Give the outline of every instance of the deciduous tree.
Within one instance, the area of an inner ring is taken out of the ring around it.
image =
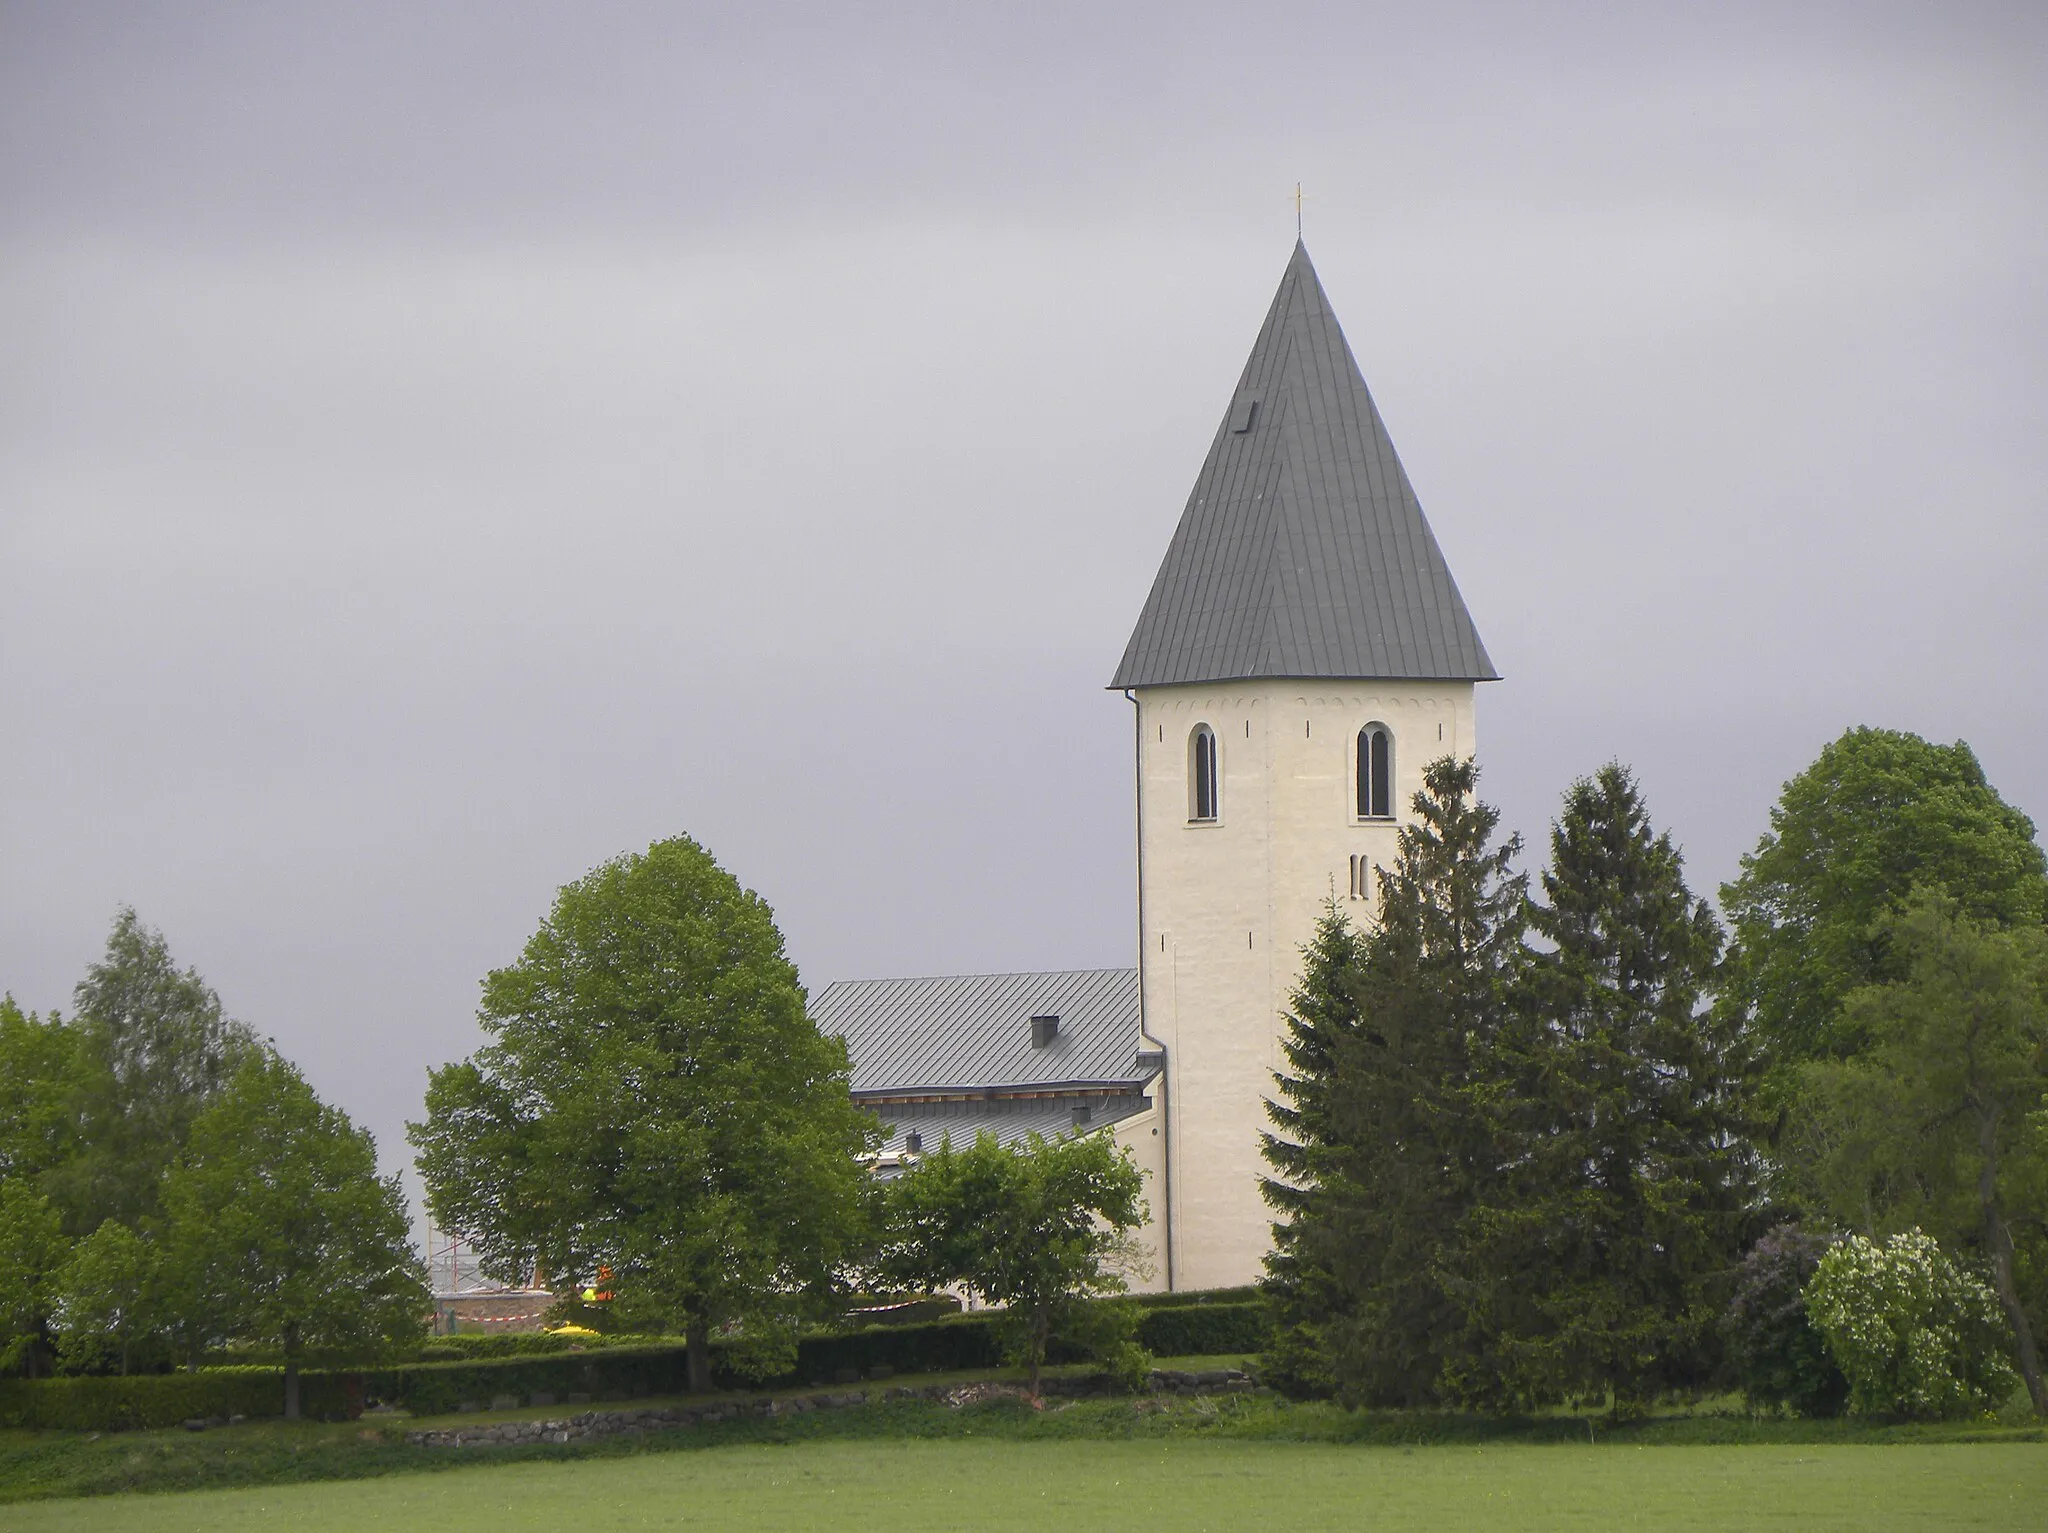
[[[373,1140],[337,1109],[321,1102],[295,1069],[269,1049],[253,1049],[192,1124],[188,1142],[164,1184],[166,1307],[182,1313],[192,1339],[211,1327],[227,1337],[278,1345],[285,1359],[285,1416],[297,1418],[299,1369],[308,1348],[368,1349],[421,1334],[431,1303],[397,1178],[378,1178]]]
[[[1924,1228],[1952,1250],[1977,1255],[1991,1275],[2036,1412],[2048,1416],[2038,1341],[2048,1266],[2048,934],[2035,927],[1999,928],[1966,915],[1956,900],[1923,888],[1880,927],[1901,977],[1852,992],[1844,1008],[1845,1025],[1867,1042],[1852,1060],[1812,1062],[1804,1069],[1786,1147],[1802,1188],[1840,1224],[1875,1235]]]
[[[1142,1176],[1128,1154],[1102,1134],[1046,1140],[1034,1133],[1012,1148],[983,1131],[971,1146],[956,1151],[948,1140],[885,1189],[885,1243],[880,1263],[885,1278],[898,1284],[938,1288],[959,1284],[1009,1312],[1014,1349],[1029,1370],[1029,1391],[1036,1397],[1048,1342],[1066,1315],[1083,1299],[1124,1291],[1125,1282],[1118,1264],[1133,1257],[1128,1234],[1143,1223]]]
[[[126,1376],[134,1349],[153,1329],[150,1300],[156,1280],[157,1253],[154,1244],[112,1219],[75,1245],[54,1286],[58,1355],[69,1372],[101,1371],[110,1365]]]
[[[24,1180],[0,1181],[0,1370],[20,1368],[32,1377],[39,1372],[49,1353],[50,1322],[56,1301],[56,1278],[69,1250],[56,1209]]]
[[[821,1294],[859,1250],[864,1235],[861,1157],[872,1148],[879,1126],[850,1100],[845,1044],[818,1032],[768,906],[685,836],[610,862],[560,891],[551,913],[517,962],[488,976],[479,1020],[494,1040],[471,1058],[433,1073],[424,1122],[411,1126],[432,1209],[442,1225],[465,1232],[491,1271],[524,1281],[536,1270],[574,1283],[608,1267],[619,1302],[686,1332],[692,1388],[710,1387],[709,1333],[737,1324],[757,1343],[788,1336],[808,1297]],[[757,1346],[752,1354],[770,1371],[789,1348]]]
[[[91,966],[74,993],[76,1026],[87,1062],[72,1104],[78,1124],[79,1150],[53,1179],[53,1190],[74,1233],[84,1235],[111,1216],[134,1228],[156,1211],[161,1176],[181,1149],[191,1123],[255,1044],[249,1029],[227,1017],[218,996],[194,969],[178,970],[161,933],[143,925],[133,910],[124,907],[116,916],[103,959]]]
[[[2048,913],[2043,853],[2028,817],[1999,798],[1967,744],[1940,746],[1898,731],[1856,727],[1827,746],[1811,766],[1787,783],[1771,815],[1771,829],[1720,894],[1734,931],[1722,1002],[1750,1016],[1780,1064],[1854,1054],[1863,1038],[1842,1016],[1842,1004],[1853,988],[1897,975],[1878,917],[1896,906],[1916,884],[1946,892],[1974,920],[2002,926],[2040,926]]]
[[[22,1011],[9,996],[0,996],[0,1181],[25,1181],[46,1192],[53,1174],[79,1151],[80,1106],[89,1067],[82,1032],[54,1015],[44,1018]]]

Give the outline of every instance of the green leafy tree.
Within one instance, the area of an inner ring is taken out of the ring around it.
[[[242,1063],[193,1122],[185,1149],[164,1184],[166,1304],[181,1309],[192,1333],[211,1327],[230,1338],[277,1345],[285,1358],[285,1416],[299,1415],[299,1371],[308,1348],[363,1350],[422,1334],[431,1303],[421,1264],[409,1241],[408,1218],[397,1178],[379,1179],[373,1140],[337,1109],[323,1103],[291,1065],[266,1048],[246,1052]]]
[[[620,1306],[685,1331],[692,1388],[710,1387],[709,1333],[739,1326],[760,1372],[786,1367],[795,1322],[859,1253],[865,1236],[862,1157],[874,1147],[879,1126],[850,1100],[845,1045],[818,1032],[768,907],[686,836],[607,863],[559,892],[551,914],[516,963],[487,977],[479,1021],[495,1040],[470,1059],[433,1072],[424,1122],[411,1126],[432,1211],[443,1226],[464,1231],[490,1270],[509,1278],[541,1273],[576,1282],[607,1268]]]
[[[1758,1199],[1753,1055],[1738,1025],[1702,1013],[1723,939],[1710,909],[1688,891],[1671,837],[1653,830],[1639,790],[1627,769],[1613,763],[1572,785],[1551,835],[1551,860],[1529,920],[1545,945],[1526,962],[1519,1019],[1502,1033],[1497,1059],[1508,1076],[1502,1111],[1505,1172],[1480,1188],[1449,1283],[1468,1317],[1470,1351],[1456,1378],[1464,1399],[1499,1404],[1611,1393],[1616,1411],[1639,1411],[1664,1388],[1701,1379],[1726,1300],[1725,1283],[1752,1234]]]
[[[885,1241],[879,1265],[888,1282],[934,1288],[958,1284],[1008,1311],[1013,1351],[1028,1368],[1030,1394],[1037,1396],[1047,1344],[1085,1299],[1125,1291],[1120,1266],[1136,1259],[1129,1234],[1143,1223],[1142,1175],[1126,1152],[1100,1134],[1046,1140],[1035,1134],[1010,1149],[984,1131],[963,1151],[946,1142],[885,1188]],[[1113,1367],[1132,1368],[1128,1335],[1105,1346]]]
[[[71,1372],[97,1371],[111,1362],[119,1373],[126,1376],[135,1347],[151,1334],[150,1297],[155,1283],[156,1247],[127,1227],[111,1219],[78,1243],[56,1281],[55,1300],[59,1360]]]
[[[1276,1277],[1276,1317],[1282,1332],[1319,1338],[1340,1397],[1351,1403],[1418,1404],[1439,1400],[1460,1357],[1462,1314],[1447,1286],[1457,1259],[1461,1222],[1499,1173],[1504,1089],[1495,1057],[1520,971],[1526,880],[1511,870],[1520,839],[1494,845],[1498,811],[1474,799],[1478,767],[1446,757],[1429,764],[1394,866],[1381,874],[1379,915],[1354,963],[1328,969],[1329,995],[1305,998],[1310,1009],[1334,1019],[1327,1065],[1311,1043],[1280,1087],[1283,1108],[1300,1114],[1268,1150],[1282,1183],[1291,1183],[1290,1164],[1313,1174],[1313,1184],[1279,1198],[1290,1225]],[[1356,1027],[1346,1030],[1346,1007],[1355,1008]]]
[[[1844,999],[1859,985],[1896,977],[1879,918],[1919,883],[1954,897],[1971,919],[2002,926],[2041,925],[2048,912],[2044,856],[2029,818],[1999,798],[1967,744],[1939,746],[1902,732],[1856,727],[1828,745],[1810,767],[1786,784],[1763,840],[1720,894],[1734,934],[1723,1003],[1750,1016],[1780,1063],[1853,1054],[1862,1036],[1841,1017]]]
[[[178,970],[161,933],[144,926],[132,909],[123,908],[115,919],[103,960],[91,966],[74,993],[75,1021],[87,1061],[72,1106],[78,1123],[79,1151],[53,1177],[53,1190],[75,1234],[85,1234],[111,1216],[134,1228],[157,1211],[161,1177],[183,1146],[192,1123],[255,1043],[248,1029],[225,1016],[219,997],[193,969]]]
[[[64,1238],[58,1213],[49,1200],[21,1180],[0,1181],[0,1369],[20,1369],[34,1378],[50,1353],[50,1323],[56,1300],[56,1277],[68,1254],[69,1244]]]
[[[1955,900],[1924,888],[1880,925],[1900,977],[1852,992],[1844,1008],[1845,1025],[1868,1042],[1854,1060],[1806,1065],[1786,1142],[1787,1154],[1807,1195],[1845,1225],[1877,1234],[1925,1227],[1952,1250],[1971,1253],[1989,1270],[2035,1411],[2048,1416],[2038,1345],[2043,1279],[2048,1270],[2048,934],[2037,928],[2001,929],[1966,915]]]
[[[1972,1415],[1994,1409],[2012,1388],[2014,1378],[2006,1360],[2007,1341],[1996,1299],[1983,1284],[1956,1265],[1932,1238],[1915,1229],[1876,1243],[1854,1235],[1832,1247],[1821,1259],[1806,1291],[1806,1308],[1850,1383],[1849,1408],[1859,1414],[1935,1419]]]
[[[47,1019],[22,1011],[9,996],[0,996],[0,1181],[25,1181],[45,1189],[52,1175],[79,1151],[79,1105],[88,1069],[81,1032],[53,1015]]]

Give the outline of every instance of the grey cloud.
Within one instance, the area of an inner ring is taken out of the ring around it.
[[[654,7],[12,7],[0,14],[0,983],[28,1006],[60,1005],[125,899],[377,1134],[394,1165],[428,1067],[472,1047],[476,979],[515,954],[560,882],[661,834],[694,832],[776,905],[806,977],[1121,963],[1133,933],[1128,708],[1103,689],[1286,257],[1299,178],[1318,266],[1504,680],[1479,701],[1488,791],[1536,838],[1567,780],[1613,755],[1635,763],[1704,889],[1733,871],[1782,780],[1855,721],[1971,739],[2009,798],[2048,815],[2041,588],[2048,569],[2043,27],[2038,7],[1771,6],[1678,15],[1643,7],[1034,8],[1012,12]]]

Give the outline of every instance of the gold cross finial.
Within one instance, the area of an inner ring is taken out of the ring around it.
[[[1297,238],[1300,239],[1302,235],[1302,207],[1304,201],[1301,182],[1297,182],[1294,192],[1294,199],[1297,215]]]

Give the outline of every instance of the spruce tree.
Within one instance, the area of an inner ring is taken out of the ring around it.
[[[1337,1050],[1356,1030],[1359,1016],[1353,989],[1365,942],[1332,896],[1303,955],[1303,972],[1293,991],[1282,1046],[1287,1068],[1274,1074],[1278,1097],[1267,1104],[1268,1114],[1279,1132],[1263,1134],[1265,1157],[1278,1174],[1261,1180],[1262,1195],[1277,1213],[1264,1288],[1285,1322],[1276,1332],[1260,1373],[1267,1384],[1295,1397],[1329,1395],[1336,1388],[1315,1316],[1330,1308],[1335,1299],[1324,1273],[1302,1262],[1296,1248],[1296,1221],[1311,1205],[1326,1181],[1321,1163],[1331,1147],[1331,1092]]]
[[[1654,833],[1637,786],[1627,769],[1613,763],[1572,785],[1551,835],[1551,863],[1529,921],[1545,944],[1530,956],[1517,1023],[1502,1037],[1499,1062],[1508,1087],[1504,1173],[1469,1212],[1455,1286],[1467,1322],[1468,1354],[1457,1392],[1480,1403],[1532,1403],[1565,1395],[1612,1396],[1616,1410],[1632,1410],[1666,1386],[1695,1380],[1757,1207],[1752,1052],[1738,1028],[1703,1011],[1723,938],[1710,909],[1685,886],[1681,858],[1667,833]]]
[[[1428,765],[1393,867],[1381,874],[1379,917],[1352,957],[1333,944],[1321,973],[1313,963],[1305,980],[1327,987],[1297,1005],[1278,1129],[1267,1153],[1285,1187],[1273,1201],[1291,1217],[1273,1268],[1280,1325],[1320,1341],[1336,1391],[1348,1403],[1419,1404],[1437,1401],[1457,1363],[1461,1315],[1446,1285],[1464,1212],[1499,1173],[1499,1091],[1493,1059],[1520,965],[1525,880],[1511,870],[1519,838],[1494,846],[1498,812],[1474,799],[1477,765],[1446,757]]]

